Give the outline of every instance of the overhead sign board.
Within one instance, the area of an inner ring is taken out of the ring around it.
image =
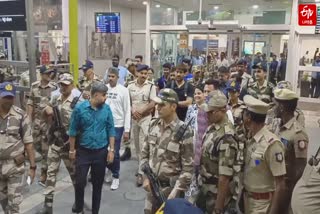
[[[0,31],[25,31],[26,29],[26,17],[25,0],[1,0],[0,3]]]

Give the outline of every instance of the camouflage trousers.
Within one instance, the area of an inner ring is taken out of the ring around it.
[[[216,185],[208,184],[202,184],[200,188],[200,192],[196,203],[197,207],[198,207],[206,214],[211,214],[214,212],[215,204],[217,197],[217,189]],[[236,206],[236,202],[234,199],[230,199],[230,202],[226,205],[223,213],[226,214],[235,214],[237,213]]]
[[[34,148],[35,146],[36,151],[42,155],[41,167],[41,171],[46,172],[48,167],[47,162],[47,157],[49,145],[48,146],[47,133],[48,127],[44,120],[42,121],[38,119],[35,119],[33,123],[33,127],[32,132],[33,130]]]
[[[153,196],[152,193],[148,192],[147,191],[145,202],[144,214],[155,214],[156,212],[160,207],[156,207],[156,200]],[[173,188],[169,187],[165,187],[167,188],[162,188],[162,190],[161,190],[165,197],[166,198],[168,197],[171,192]]]
[[[57,175],[59,171],[61,160],[63,161],[68,171],[73,184],[74,186],[75,180],[75,166],[74,162],[71,162],[69,158],[69,152],[60,147],[59,147],[55,145],[50,145],[48,153],[48,166],[47,175],[46,188],[44,192],[45,198],[46,198],[45,202],[47,203],[47,206],[51,207],[52,205],[55,187],[56,183]]]
[[[0,160],[0,202],[2,207],[6,214],[10,214],[19,213],[19,206],[21,203],[23,199],[22,194],[22,182],[23,176],[25,169],[25,165],[23,164],[19,166],[15,164],[14,160],[10,159],[12,160]]]

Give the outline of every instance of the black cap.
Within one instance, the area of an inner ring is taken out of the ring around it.
[[[243,59],[242,59],[238,61],[237,65],[246,65],[248,63]]]
[[[181,61],[184,63],[191,64],[191,59],[187,58],[185,58]]]
[[[254,64],[252,67],[252,69],[261,69],[266,72],[267,70],[268,69],[264,66],[263,66],[261,62],[260,63]]]
[[[138,64],[136,71],[139,72],[143,70],[148,70],[149,68],[149,66],[144,64],[140,64],[139,66]]]

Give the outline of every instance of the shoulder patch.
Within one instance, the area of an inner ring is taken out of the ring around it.
[[[276,161],[280,163],[283,162],[284,158],[282,152],[277,153],[275,154],[276,158]]]
[[[299,141],[298,142],[298,146],[300,150],[302,150],[306,149],[307,145],[307,142],[303,140]]]

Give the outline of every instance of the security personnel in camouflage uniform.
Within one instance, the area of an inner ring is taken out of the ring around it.
[[[46,131],[47,133],[47,124],[42,117],[42,111],[49,102],[51,96],[51,92],[55,91],[58,87],[56,83],[51,81],[50,74],[55,71],[51,68],[43,65],[40,69],[41,80],[34,82],[31,86],[30,94],[29,98],[27,102],[27,112],[32,120],[32,128],[35,147],[38,152],[42,155],[42,160],[41,175],[39,183],[44,186],[45,185],[47,169],[47,161],[48,145]]]
[[[284,146],[276,135],[267,130],[264,124],[269,105],[247,94],[244,98],[244,102],[247,107],[243,115],[243,122],[245,127],[251,134],[251,140],[247,141],[244,171],[244,204],[245,214],[256,214],[277,213],[281,213],[280,209],[282,204],[282,200],[281,196],[284,194],[285,184],[285,176],[286,172],[284,156],[285,150]]]
[[[237,165],[241,166],[241,171],[238,176],[235,177],[236,191],[236,195],[240,195],[242,187],[242,170],[244,163],[245,144],[247,140],[248,134],[244,132],[243,123],[243,113],[246,108],[245,104],[239,98],[241,86],[239,82],[233,80],[227,88],[228,96],[229,98],[228,107],[231,111],[233,116],[235,132],[236,133],[235,137],[238,144]]]
[[[192,140],[193,136],[191,128],[178,119],[176,112],[178,101],[178,95],[171,89],[161,89],[155,101],[158,105],[159,119],[153,119],[150,124],[149,130],[144,142],[141,154],[141,168],[145,164],[149,164],[153,172],[157,177],[161,185],[161,189],[167,199],[172,199],[178,197],[183,197],[183,192],[186,191],[190,184],[193,172],[193,161],[194,153]],[[149,214],[155,213],[155,198],[151,195],[149,181],[146,177],[144,180],[144,188],[148,191],[145,203],[144,213]]]
[[[268,104],[272,102],[273,93],[273,89],[274,85],[266,80],[267,75],[267,71],[265,67],[260,63],[257,64],[252,66],[252,69],[256,70],[255,71],[255,75],[256,81],[252,83],[248,83],[247,87],[244,87],[242,92],[242,97],[246,94],[248,94]]]
[[[78,86],[79,90],[83,92],[82,97],[85,99],[89,99],[90,97],[90,92],[92,84],[92,83],[97,82],[103,82],[103,79],[94,73],[93,67],[94,67],[93,63],[91,61],[87,60],[85,60],[84,64],[78,69],[81,69],[82,70],[84,74],[79,80],[79,84]]]
[[[63,73],[59,78],[59,82],[61,95],[56,96],[52,98],[49,105],[45,108],[44,113],[47,117],[53,118],[53,120],[58,120],[55,117],[52,107],[58,107],[62,125],[65,132],[66,133],[62,133],[58,131],[54,131],[52,128],[48,129],[53,133],[47,133],[56,137],[48,138],[53,141],[48,143],[50,144],[48,155],[48,166],[46,188],[44,193],[45,197],[44,208],[37,214],[52,214],[52,208],[55,186],[58,172],[60,167],[61,159],[62,159],[68,171],[72,181],[74,184],[75,168],[74,163],[70,161],[69,156],[69,151],[63,143],[66,143],[64,137],[68,137],[66,132],[69,128],[69,123],[73,108],[75,104],[74,102],[77,98],[72,95],[73,83],[73,76],[68,73]]]
[[[302,125],[297,121],[294,114],[297,106],[298,100],[298,95],[294,92],[288,89],[277,89],[274,91],[276,108],[275,109],[275,113],[276,117],[281,119],[281,122],[279,132],[274,134],[279,136],[286,149],[285,153],[286,169],[287,173],[286,178],[286,183],[287,187],[284,205],[282,210],[284,214],[291,213],[290,203],[293,190],[294,187],[302,175],[307,162],[308,138],[306,131]]]
[[[275,117],[275,105],[276,104],[272,103],[272,108],[268,111],[266,120],[266,124],[270,130],[274,133],[275,133],[279,132],[279,128],[281,121],[281,119]],[[305,120],[304,113],[298,108],[297,107],[294,113],[295,116],[297,121],[304,127],[305,127]],[[280,81],[274,89],[274,90],[279,89],[288,89],[292,91],[293,89],[291,83],[288,81]]]
[[[209,99],[206,105],[202,108],[207,112],[209,124],[203,140],[202,152],[200,162],[200,193],[196,205],[206,213],[214,213],[218,214],[226,212],[235,213],[235,204],[236,198],[235,189],[232,187],[234,182],[234,178],[240,170],[240,166],[237,166],[237,156],[238,146],[235,137],[235,131],[233,126],[226,114],[227,98],[221,91],[217,90],[210,93],[208,97]]]
[[[19,206],[22,201],[22,181],[25,168],[25,158],[24,153],[26,150],[30,163],[30,169],[29,174],[32,182],[34,178],[36,167],[34,155],[32,132],[31,131],[31,124],[29,118],[23,110],[13,105],[16,89],[10,82],[5,82],[0,84],[0,164],[1,168],[0,173],[0,203],[5,213],[8,214],[19,213]]]

